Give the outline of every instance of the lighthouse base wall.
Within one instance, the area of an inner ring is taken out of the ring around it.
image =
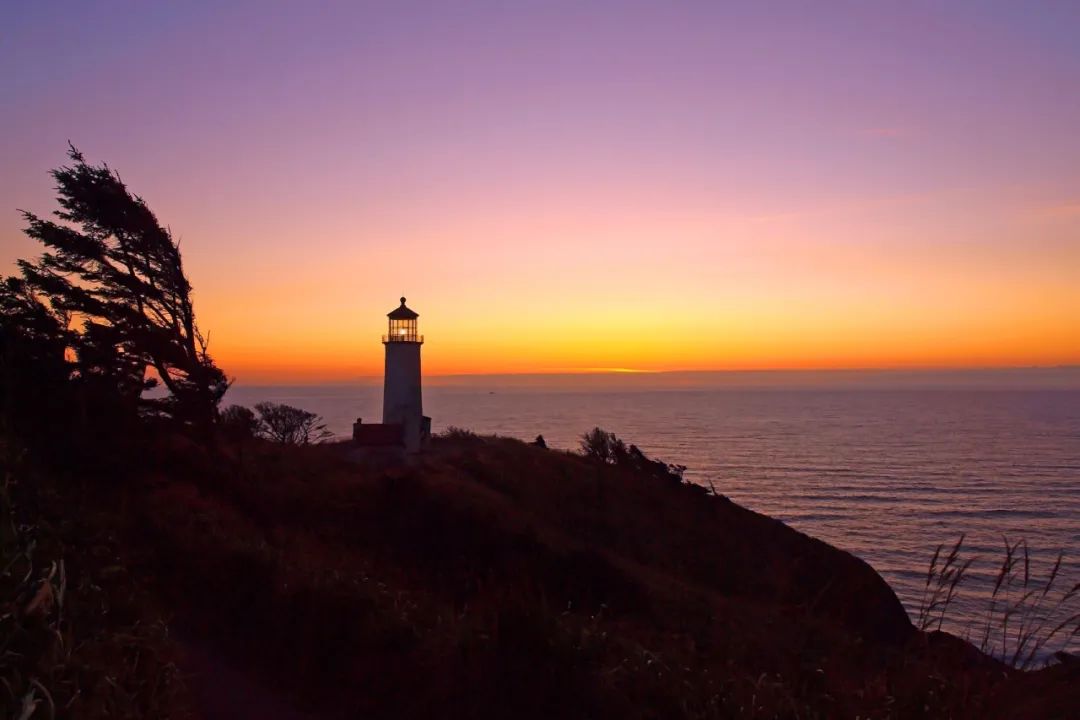
[[[398,424],[402,426],[402,437],[406,452],[417,452],[430,432],[430,421],[425,422],[422,405],[420,342],[386,342],[382,423],[387,424]]]

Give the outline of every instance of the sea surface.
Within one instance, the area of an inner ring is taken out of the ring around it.
[[[687,466],[686,479],[712,487],[742,505],[780,519],[796,529],[851,552],[868,562],[890,583],[914,619],[919,615],[929,561],[939,543],[949,546],[964,534],[962,556],[976,558],[942,627],[980,642],[993,578],[1002,562],[1004,541],[1026,540],[1030,556],[1030,588],[1044,582],[1060,550],[1066,555],[1052,597],[1080,582],[1080,390],[795,388],[668,389],[651,391],[510,389],[437,387],[425,389],[425,414],[432,416],[434,432],[453,426],[529,440],[542,433],[550,447],[577,450],[581,434],[595,425],[615,433],[651,456]],[[347,436],[356,417],[378,422],[382,388],[369,386],[236,387],[229,392],[231,402],[250,405],[262,400],[289,403],[321,414],[333,432]],[[1008,595],[1013,602],[1024,592],[1013,586]],[[1080,651],[1080,636],[1069,647]]]

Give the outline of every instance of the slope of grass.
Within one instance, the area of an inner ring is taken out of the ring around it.
[[[650,467],[603,462],[505,439],[457,433],[408,465],[352,462],[345,446],[284,447],[253,441],[212,454],[178,438],[162,437],[124,488],[85,515],[117,537],[117,559],[145,591],[142,608],[167,607],[174,636],[223,667],[240,670],[282,712],[265,717],[618,718],[1049,717],[1075,699],[1076,676],[1066,667],[1042,674],[1017,672],[950,635],[917,631],[889,587],[863,561]],[[207,663],[179,657],[197,697],[204,695]],[[1043,707],[1036,707],[1022,690],[1037,687]]]
[[[100,493],[102,489],[57,480],[10,461],[2,467],[3,481],[0,493],[0,705],[4,716],[24,720],[40,718],[182,718],[193,717],[169,635],[166,613],[142,579],[131,573],[119,535],[114,531],[115,507],[106,511],[100,495],[87,502],[86,493]]]

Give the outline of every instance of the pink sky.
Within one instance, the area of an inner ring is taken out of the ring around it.
[[[152,8],[146,3],[24,4],[4,11],[0,90],[5,110],[0,146],[0,263],[35,253],[15,209],[52,210],[50,168],[60,163],[69,138],[94,161],[108,161],[180,239],[218,362],[243,380],[337,379],[378,372],[385,315],[403,292],[421,316],[427,370],[433,373],[570,371],[590,368],[683,369],[1080,364],[1080,42],[1080,6],[1059,3],[755,3],[449,3],[185,4]]]

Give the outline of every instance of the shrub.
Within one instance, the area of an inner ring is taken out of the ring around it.
[[[634,444],[628,445],[613,433],[607,432],[597,427],[582,436],[581,446],[584,456],[609,464],[631,468],[657,479],[681,483],[687,466],[666,463],[661,460],[652,460]]]
[[[582,435],[581,448],[584,455],[608,464],[616,464],[627,455],[627,448],[624,442],[613,433],[607,432],[598,427],[596,427]]]
[[[219,418],[222,431],[229,439],[242,440],[257,436],[263,428],[262,422],[250,408],[238,405],[232,405],[222,411]]]
[[[478,440],[479,436],[473,431],[455,426],[448,426],[443,432],[439,434],[439,438],[450,440]]]
[[[318,415],[289,405],[266,402],[256,404],[255,408],[259,415],[259,434],[273,441],[287,445],[304,445],[329,439],[333,436],[326,428],[322,418]]]

